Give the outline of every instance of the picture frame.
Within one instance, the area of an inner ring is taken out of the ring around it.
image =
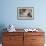
[[[18,7],[17,10],[17,19],[20,20],[33,20],[34,18],[34,7]]]

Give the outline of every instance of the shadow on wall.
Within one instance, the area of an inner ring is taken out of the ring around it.
[[[2,36],[4,35],[1,33],[7,31],[3,29],[7,27],[3,24],[0,24],[0,43],[2,43]]]

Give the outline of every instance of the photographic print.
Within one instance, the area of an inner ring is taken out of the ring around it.
[[[32,7],[18,7],[17,10],[17,19],[26,20],[30,20],[34,19],[34,8]]]

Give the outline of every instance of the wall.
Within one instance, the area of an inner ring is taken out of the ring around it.
[[[46,8],[45,3],[46,5],[46,0],[1,0],[1,10],[0,21],[0,25],[2,23],[3,24],[7,26],[7,25],[12,24],[16,26],[14,27],[16,27],[20,28],[18,27],[23,28],[35,27],[39,27],[40,24],[40,28],[41,26],[44,30],[46,27],[45,23],[46,25],[46,20],[45,22],[46,18]],[[34,20],[17,20],[17,7],[34,7]]]

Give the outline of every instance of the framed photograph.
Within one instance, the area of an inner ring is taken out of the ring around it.
[[[17,10],[17,19],[22,20],[33,20],[34,18],[34,8],[32,7],[18,7]]]

